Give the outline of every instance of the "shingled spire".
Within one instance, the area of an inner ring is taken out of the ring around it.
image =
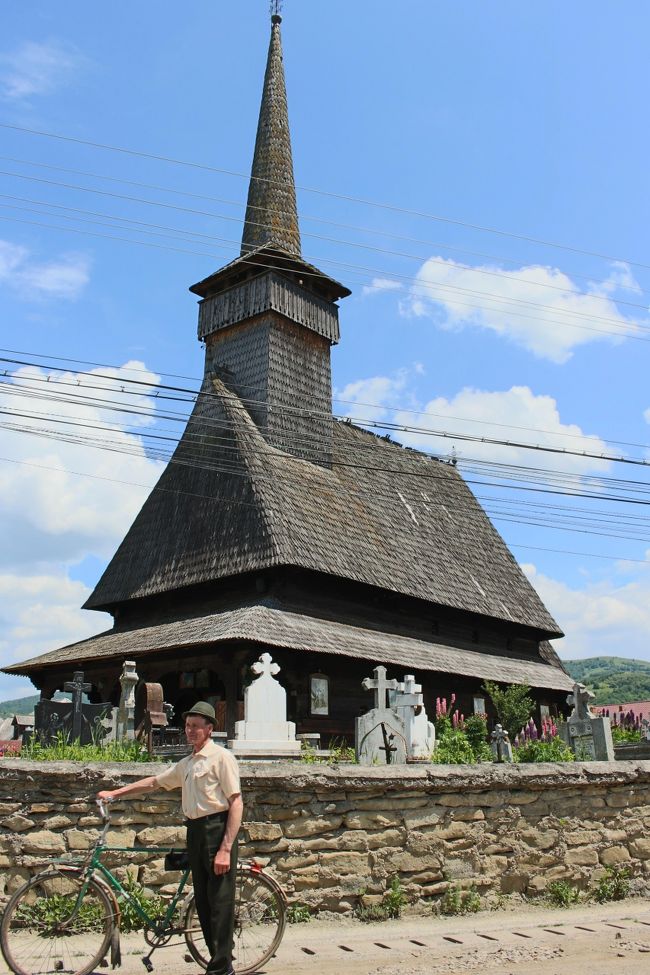
[[[272,17],[271,35],[258,124],[241,251],[242,256],[261,246],[276,248],[300,257],[301,247],[296,200],[280,28],[281,16],[276,12]]]

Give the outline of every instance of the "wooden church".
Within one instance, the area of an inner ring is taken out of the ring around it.
[[[330,348],[339,341],[339,301],[351,292],[302,258],[281,47],[280,16],[275,14],[272,26],[240,257],[190,288],[199,298],[198,336],[205,344],[205,373],[198,400],[172,459],[149,496],[85,606],[114,616],[112,630],[7,668],[8,672],[28,676],[48,698],[79,668],[93,685],[92,699],[119,701],[121,663],[132,658],[142,681],[158,681],[178,714],[199,697],[216,703],[223,729],[232,734],[252,663],[266,650],[280,666],[291,719],[300,731],[353,738],[354,718],[373,704],[360,682],[382,663],[392,678],[414,673],[422,685],[430,714],[436,697],[455,693],[461,712],[489,709],[483,680],[529,684],[542,713],[561,707],[572,684],[548,641],[562,633],[455,467],[332,417]]]

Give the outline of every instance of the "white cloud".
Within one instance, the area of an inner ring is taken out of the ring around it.
[[[400,440],[410,446],[447,453],[453,444],[458,456],[511,464],[530,464],[532,453],[522,447],[453,439],[459,434],[486,439],[530,444],[537,447],[586,452],[597,454],[607,453],[607,445],[596,435],[583,432],[578,425],[563,422],[555,399],[547,395],[535,395],[528,386],[515,386],[503,391],[487,391],[465,388],[450,400],[439,397],[428,402],[420,415],[398,411],[393,418],[396,423],[414,425],[431,430],[430,434],[400,434]],[[583,473],[608,470],[609,461],[561,455],[562,470]],[[560,454],[535,451],[535,467],[557,469]],[[447,437],[436,436],[434,431],[446,431]]]
[[[131,483],[151,485],[162,466],[147,457],[141,437],[122,429],[127,422],[131,427],[149,425],[153,420],[153,400],[142,397],[143,387],[128,385],[129,393],[115,393],[116,385],[101,375],[133,379],[132,369],[145,369],[142,363],[130,362],[119,370],[97,369],[88,376],[66,373],[48,374],[39,368],[27,367],[13,374],[14,384],[0,384],[0,403],[22,416],[4,419],[28,430],[45,430],[61,434],[78,433],[79,429],[69,422],[86,424],[85,435],[97,438],[100,445],[110,442],[111,451],[84,444],[59,442],[16,430],[0,429],[0,456],[13,459],[14,463],[0,465],[0,509],[2,513],[4,543],[0,552],[0,565],[24,565],[23,552],[31,566],[57,559],[70,562],[91,553],[103,558],[110,554],[142,504],[144,491]],[[125,417],[100,402],[102,397],[118,398],[121,406],[141,412]],[[146,370],[137,377],[144,382],[156,383],[159,377]],[[40,399],[44,394],[65,397],[65,402]],[[93,478],[74,475],[68,471],[91,473]],[[106,425],[112,428],[106,431],[91,428]]]
[[[640,320],[627,317],[620,312],[612,296],[621,289],[638,293],[640,289],[626,264],[616,263],[606,280],[590,283],[585,291],[560,269],[537,265],[508,269],[493,265],[469,267],[443,257],[432,257],[422,266],[408,298],[401,306],[402,314],[430,317],[439,328],[452,329],[474,326],[490,330],[529,350],[538,356],[560,364],[566,362],[580,345],[596,341],[616,342],[637,331]]]
[[[525,565],[524,569],[546,605],[565,632],[565,637],[554,645],[564,659],[575,659],[594,656],[616,656],[650,660],[650,645],[648,641],[650,630],[650,573],[644,570],[635,573],[632,579],[622,580],[613,576],[596,582],[587,581],[582,589],[573,589],[564,583],[539,573],[533,565]]]
[[[107,614],[83,611],[79,608],[90,594],[90,589],[80,582],[71,580],[67,576],[50,574],[24,575],[0,573],[0,603],[4,608],[0,612],[0,659],[8,665],[50,649],[77,641],[112,626],[112,620]]]
[[[531,452],[524,448],[481,442],[480,438],[529,444],[546,448],[607,454],[607,445],[596,435],[583,432],[578,425],[562,421],[556,400],[547,395],[536,395],[527,386],[515,386],[503,391],[487,391],[465,388],[450,400],[439,396],[420,407],[407,392],[412,371],[420,375],[419,363],[411,370],[401,369],[392,376],[376,376],[348,384],[334,400],[345,414],[359,420],[389,420],[401,427],[419,427],[419,434],[402,429],[397,436],[402,443],[420,449],[446,455],[454,448],[457,456],[513,464],[530,463]],[[557,468],[560,456],[563,470],[581,473],[607,471],[609,461],[543,452],[535,452],[535,466],[539,468]],[[480,439],[465,441],[458,435],[469,435]]]
[[[370,285],[363,286],[362,291],[363,296],[384,292],[397,290],[401,290],[403,286],[401,283],[392,279],[382,278],[377,278],[377,277],[372,280]]]
[[[76,428],[52,422],[56,419],[87,424],[86,434],[110,441],[115,451],[53,440],[23,432],[0,428],[0,458],[0,491],[0,662],[8,664],[86,637],[111,626],[110,616],[79,609],[91,591],[84,583],[71,578],[71,569],[90,556],[101,562],[111,557],[164,466],[148,457],[137,429],[149,427],[155,421],[153,399],[143,397],[147,387],[129,384],[126,393],[115,393],[120,387],[104,376],[156,384],[160,379],[140,362],[128,362],[119,369],[100,369],[83,376],[73,373],[49,373],[39,368],[27,367],[13,374],[13,383],[0,383],[1,407],[24,415],[2,419],[28,428],[70,432]],[[111,397],[138,414],[128,416],[112,412],[102,400]],[[13,697],[19,679],[0,681],[0,696]],[[41,398],[43,394],[67,398],[55,402]],[[108,424],[112,427],[108,432],[89,428]],[[93,476],[78,476],[75,471]]]
[[[90,279],[90,260],[87,255],[75,253],[65,254],[55,259],[43,262],[35,261],[27,248],[0,239],[0,283],[12,289],[25,299],[76,299]]]
[[[53,40],[42,42],[27,41],[13,51],[0,55],[0,92],[6,100],[23,101],[38,95],[45,95],[70,82],[79,66],[83,63],[83,59],[77,50],[69,44]]]
[[[359,421],[378,421],[387,417],[389,413],[389,408],[403,392],[408,381],[409,371],[404,368],[391,377],[381,376],[358,380],[347,385],[340,392],[335,390],[334,401],[336,412]],[[417,363],[416,370],[420,367]]]

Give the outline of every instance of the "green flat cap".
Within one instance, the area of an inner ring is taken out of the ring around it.
[[[215,727],[217,722],[214,708],[210,703],[201,701],[189,710],[183,713],[182,717],[185,719],[191,715],[201,716],[212,723]]]

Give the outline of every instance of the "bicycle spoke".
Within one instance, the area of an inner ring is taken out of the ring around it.
[[[79,871],[59,869],[37,876],[11,898],[3,917],[0,938],[3,954],[11,970],[19,975],[50,975],[57,972],[66,975],[89,975],[102,960],[108,949],[114,920],[111,903],[104,891],[94,882],[86,883]]]

